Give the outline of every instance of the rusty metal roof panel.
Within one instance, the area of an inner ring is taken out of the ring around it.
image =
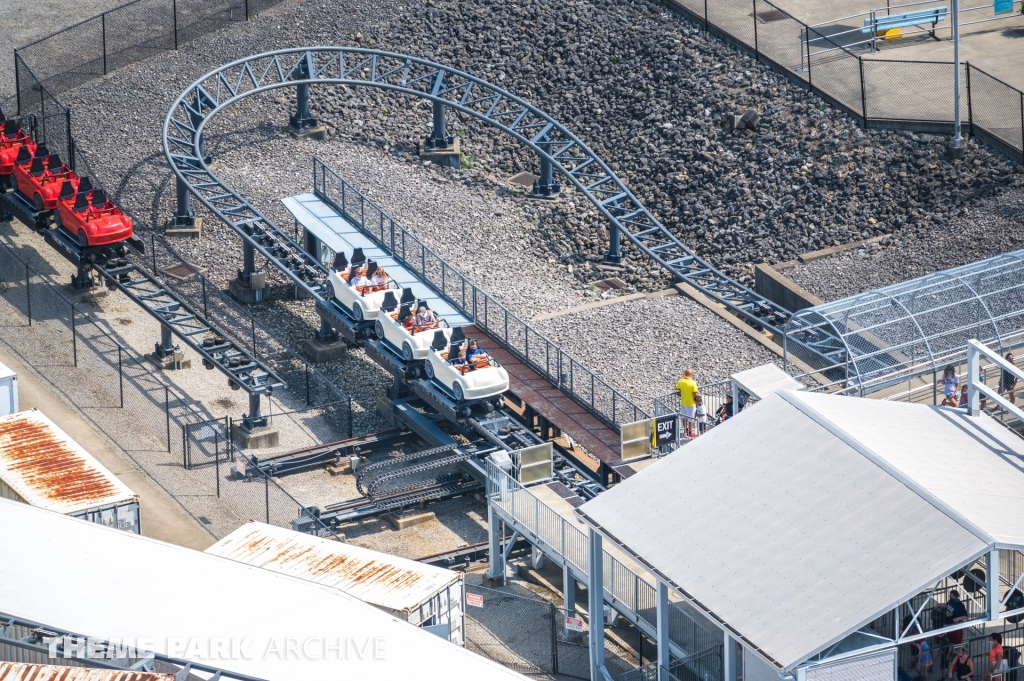
[[[250,521],[208,548],[206,552],[250,565],[336,588],[370,604],[396,611],[409,613],[436,594],[461,579],[460,573],[333,540],[325,539],[262,523]]]
[[[138,501],[138,496],[119,480],[46,416],[35,408],[0,418],[0,479],[24,500],[31,505],[65,514],[71,514],[102,506]]]
[[[175,675],[167,673],[156,673],[127,670],[117,670],[22,663],[0,662],[0,681],[175,681]]]

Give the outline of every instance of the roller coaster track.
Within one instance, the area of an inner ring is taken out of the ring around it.
[[[226,64],[198,79],[175,100],[165,120],[162,139],[166,157],[176,175],[200,201],[320,301],[324,300],[322,281],[328,271],[248,202],[215,176],[205,161],[201,134],[214,114],[245,97],[280,88],[311,84],[375,87],[438,102],[492,126],[513,137],[546,160],[585,196],[611,224],[679,281],[688,283],[757,327],[781,334],[791,313],[726,276],[698,256],[670,233],[587,145],[543,111],[516,96],[472,75],[425,60],[393,53],[353,47],[305,47],[264,53]],[[809,338],[805,346],[815,353],[815,342],[828,340]]]
[[[365,467],[357,473],[356,482],[359,493],[372,501],[376,500],[381,490],[389,483],[410,476],[421,475],[430,471],[441,470],[484,455],[495,448],[479,449],[469,445],[458,444],[438,447],[409,455],[385,460]],[[413,490],[425,484],[420,482],[393,489],[386,489],[389,495]],[[433,482],[447,482],[442,475]],[[434,458],[449,452],[455,452],[440,458]]]

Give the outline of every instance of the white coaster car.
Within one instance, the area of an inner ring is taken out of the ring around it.
[[[383,285],[353,287],[349,282],[353,277],[358,268],[365,266],[367,278],[372,278],[378,267],[374,261],[365,262],[360,248],[354,251],[352,266],[346,270],[347,260],[343,254],[338,254],[326,284],[326,296],[335,300],[358,322],[375,320],[388,290],[397,290],[398,286],[393,280],[387,279]]]
[[[401,300],[398,304],[398,312],[394,311],[396,306],[393,292],[387,291],[374,326],[377,338],[387,342],[399,351],[401,358],[407,362],[426,359],[436,331],[440,331],[447,338],[451,336],[452,330],[444,319],[426,326],[417,326],[412,323],[414,313],[420,306],[427,307],[426,301],[416,301],[411,289],[404,289]]]
[[[467,342],[461,328],[456,328],[452,334],[446,334],[439,330],[435,332],[431,347],[424,368],[428,378],[440,385],[458,402],[469,400],[480,400],[501,395],[510,388],[507,371],[489,356],[479,357],[469,361],[463,366],[455,366],[449,361],[449,357],[457,357],[459,350],[465,348]]]

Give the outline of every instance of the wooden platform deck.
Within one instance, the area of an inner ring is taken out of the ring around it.
[[[509,374],[511,391],[552,424],[571,437],[602,462],[610,466],[621,462],[619,433],[603,423],[553,385],[549,381],[506,351],[485,333],[471,325],[464,328],[467,337],[475,338],[483,349],[499,361]]]

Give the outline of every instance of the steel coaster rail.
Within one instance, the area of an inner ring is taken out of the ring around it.
[[[265,52],[227,64],[199,78],[175,100],[165,120],[162,137],[166,158],[185,189],[276,263],[276,257],[241,230],[245,222],[257,223],[292,248],[295,244],[254,207],[218,179],[207,166],[201,136],[207,123],[219,110],[247,96],[278,88],[326,84],[375,87],[427,99],[436,105],[449,106],[501,130],[536,152],[542,161],[565,176],[610,223],[610,258],[620,258],[619,239],[622,233],[681,282],[688,283],[756,326],[781,334],[790,313],[718,271],[696,255],[665,228],[591,149],[546,113],[514,95],[474,76],[423,59],[366,48],[321,46]],[[297,253],[318,278],[327,276],[322,265],[299,248]],[[310,290],[321,300],[322,285],[313,285]]]
[[[444,260],[315,155],[313,161],[313,182],[316,195],[334,208],[399,261],[435,288],[442,297],[472,320],[475,325],[500,343],[503,347],[615,430],[622,424],[650,417],[648,413],[619,391],[579,363],[554,343],[480,289]],[[552,349],[560,359],[563,355],[568,362],[581,367],[585,374],[583,384],[589,384],[590,399],[570,381],[564,379],[560,370],[551,368],[550,356]],[[515,345],[508,332],[508,321],[522,331],[524,341],[521,347]],[[497,312],[498,317],[505,322],[503,329],[489,322],[486,313],[489,309]],[[358,202],[360,215],[355,215],[348,208],[349,196]],[[376,231],[366,223],[367,208],[370,215],[377,218]],[[337,200],[337,191],[329,191],[335,183],[341,186],[340,206]],[[439,266],[440,274],[432,275],[426,264]],[[422,261],[418,263],[408,255],[419,251]],[[535,339],[531,353],[531,336]],[[598,400],[598,391],[605,397]]]

